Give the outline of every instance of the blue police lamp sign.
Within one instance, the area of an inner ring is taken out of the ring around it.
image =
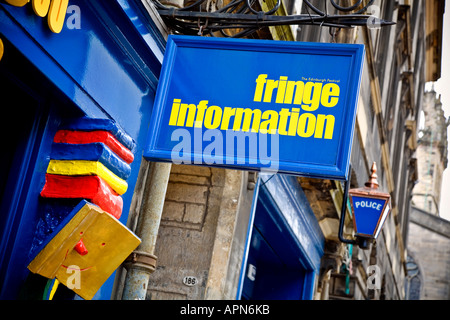
[[[185,36],[169,36],[154,105],[144,157],[154,161],[167,161],[178,164],[193,164],[285,173],[320,178],[347,180],[364,54],[364,45],[294,42]]]
[[[354,224],[355,236],[371,238],[377,238],[387,217],[390,210],[390,201],[386,198],[373,198],[365,196],[361,196],[351,195],[350,197],[354,218],[353,220]]]
[[[390,193],[378,190],[377,169],[375,161],[371,168],[371,172],[369,180],[365,183],[364,187],[352,189],[349,190],[349,197],[353,215],[353,220],[355,235],[357,237],[375,239],[377,238],[391,210],[391,198]]]

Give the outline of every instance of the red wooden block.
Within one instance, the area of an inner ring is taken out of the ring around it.
[[[124,146],[110,133],[106,131],[82,131],[62,130],[58,130],[55,135],[54,140],[55,144],[56,143],[84,144],[89,143],[100,142],[106,145],[115,153],[126,162],[130,163],[134,160],[134,156],[132,152]]]
[[[94,175],[90,176],[68,176],[62,175],[46,174],[46,182],[42,191],[41,192],[41,197],[52,198],[81,198],[90,200],[94,204],[98,205],[103,210],[109,213],[119,220],[123,207],[123,199],[104,181],[99,177]]]

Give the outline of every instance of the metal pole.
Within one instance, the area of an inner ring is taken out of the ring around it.
[[[354,240],[344,238],[343,233],[345,218],[347,206],[348,193],[350,176],[351,170],[351,164],[349,167],[349,176],[345,183],[344,191],[343,196],[341,210],[340,222],[339,227],[339,231],[338,236],[340,241],[347,244],[356,244],[356,241]]]
[[[148,283],[151,273],[155,270],[157,258],[154,253],[165,197],[171,169],[171,163],[163,163],[151,162],[149,166],[149,171],[147,177],[144,200],[139,217],[136,232],[137,236],[141,238],[141,243],[138,247],[127,260],[125,264],[127,271],[124,288],[122,296],[122,300],[145,300],[146,296]]]

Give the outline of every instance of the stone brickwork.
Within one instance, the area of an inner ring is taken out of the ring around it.
[[[186,167],[174,165],[171,174],[166,195],[166,199],[161,224],[164,226],[170,226],[195,230],[201,230],[203,226],[209,194],[213,186],[211,169],[206,167],[199,167],[193,166],[186,170]]]
[[[155,254],[158,258],[157,268],[150,278],[147,299],[203,299],[206,286],[218,216],[218,209],[221,199],[224,181],[224,170],[197,166],[173,165],[166,194],[166,198],[162,215]],[[197,284],[189,287],[183,283],[184,277],[195,277]]]
[[[151,275],[146,299],[156,300],[161,299],[220,299],[234,297],[235,293],[230,287],[236,288],[236,280],[232,274],[239,274],[239,268],[242,258],[242,251],[237,248],[237,252],[233,254],[233,242],[236,226],[239,221],[239,211],[245,201],[241,199],[243,177],[247,177],[247,173],[240,171],[188,165],[173,165],[168,185],[160,226],[155,254],[158,258],[156,271]],[[191,282],[185,283],[188,276]],[[252,192],[247,197],[252,198]]]

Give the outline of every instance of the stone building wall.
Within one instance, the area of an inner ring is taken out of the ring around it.
[[[450,222],[416,208],[414,208],[411,215],[408,239],[408,251],[414,259],[415,263],[420,266],[421,276],[422,281],[421,285],[421,294],[420,299],[427,300],[450,300]]]
[[[444,112],[442,108],[442,103],[434,90],[424,93],[423,106],[423,127],[420,128],[419,139],[416,154],[419,175],[417,184],[414,188],[412,201],[415,206],[432,214],[439,215],[439,207],[441,196],[441,191],[443,171],[446,169],[448,160],[447,157],[447,130],[448,122],[444,116]]]

